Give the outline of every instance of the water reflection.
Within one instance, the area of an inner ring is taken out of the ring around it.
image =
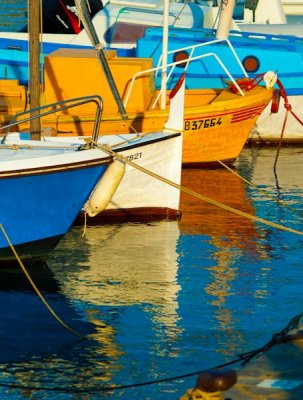
[[[185,193],[181,194],[181,204],[182,218],[179,224],[181,236],[180,248],[188,249],[188,256],[194,249],[197,253],[202,250],[201,242],[206,241],[212,246],[205,260],[201,256],[201,262],[209,273],[204,289],[207,301],[210,306],[212,315],[218,325],[217,337],[220,343],[230,343],[226,351],[226,355],[233,355],[244,343],[243,335],[235,328],[238,322],[230,305],[227,298],[234,296],[234,291],[243,273],[239,261],[240,257],[248,257],[252,259],[266,258],[267,254],[260,242],[260,233],[252,221],[210,204]],[[182,170],[182,185],[195,191],[207,197],[254,216],[255,211],[252,202],[247,196],[245,183],[229,170],[220,169],[216,170]],[[190,234],[191,242],[187,241]],[[216,351],[222,352],[222,347]]]
[[[301,313],[303,276],[301,272],[302,246],[301,238],[266,227],[215,207],[182,193],[181,200],[182,220],[178,221],[138,224],[107,225],[87,227],[85,236],[83,227],[74,227],[52,253],[47,263],[39,268],[30,267],[30,271],[37,285],[60,317],[77,331],[88,335],[89,340],[79,340],[55,321],[30,287],[19,268],[1,271],[0,294],[2,335],[0,344],[1,352],[1,381],[40,386],[73,387],[75,391],[151,380],[190,372],[217,365],[235,358],[240,353],[251,350],[266,343],[275,332],[280,331],[292,316]],[[228,171],[221,170],[201,171],[183,170],[182,182],[184,186],[243,211],[270,219],[283,217],[285,223],[301,224],[300,219],[288,210],[270,202],[254,188],[250,187]],[[236,166],[236,170],[273,195],[277,196],[296,208],[302,208],[301,153],[294,151],[279,160],[277,175],[273,174],[271,168],[275,153],[248,151],[244,151]],[[117,392],[99,393],[89,398],[155,398],[176,399],[191,385],[187,380]],[[33,391],[9,391],[16,399],[31,398],[37,394]],[[55,399],[71,398],[65,393],[51,393]],[[40,398],[49,398],[49,392],[39,392]],[[73,398],[84,398],[85,394],[75,393]]]
[[[26,360],[30,359],[33,355],[37,356],[57,352],[65,346],[71,343],[74,339],[71,334],[60,328],[57,321],[49,314],[46,308],[33,289],[24,274],[18,266],[13,267],[6,268],[1,267],[0,294],[0,327],[2,334],[0,338],[0,357],[1,363],[11,361]],[[67,304],[64,296],[60,293],[58,283],[46,264],[40,263],[33,265],[26,265],[27,269],[51,306],[55,309],[60,310],[61,317],[67,322],[73,321],[75,328],[84,334],[92,333],[92,326],[84,321],[79,321],[73,308]],[[56,336],[56,341],[52,340]]]
[[[176,281],[177,265],[177,257],[176,246],[179,235],[178,222],[173,221],[151,224],[139,224],[107,225],[100,227],[88,226],[84,239],[87,252],[85,263],[80,263],[77,258],[77,268],[63,269],[59,266],[52,265],[52,261],[48,262],[61,285],[61,289],[66,296],[93,306],[107,305],[114,306],[127,306],[142,303],[148,312],[150,305],[157,307],[157,311],[152,317],[157,323],[161,323],[171,327],[175,325],[178,318],[176,311],[178,307],[176,300],[180,287]],[[77,230],[73,230],[75,245],[79,247]],[[71,233],[68,243],[69,250],[73,239]],[[61,245],[60,250],[66,256],[66,249]],[[59,249],[56,254],[58,258]]]

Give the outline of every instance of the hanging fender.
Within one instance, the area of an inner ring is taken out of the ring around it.
[[[279,109],[280,100],[281,96],[280,91],[279,89],[275,89],[273,93],[271,105],[271,113],[278,113]]]
[[[84,207],[84,211],[91,217],[93,217],[97,215],[106,208],[111,200],[117,189],[125,173],[125,163],[117,160],[110,164],[100,180],[99,180]]]

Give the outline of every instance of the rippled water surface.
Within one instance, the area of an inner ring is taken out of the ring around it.
[[[71,331],[55,320],[31,288],[20,268],[2,268],[0,286],[1,327],[0,354],[0,399],[50,399],[91,399],[112,398],[176,399],[195,383],[195,372],[237,359],[239,354],[262,346],[270,340],[273,334],[284,328],[292,317],[302,312],[302,236],[237,215],[182,192],[181,201],[182,217],[180,221],[156,222],[147,224],[131,223],[88,227],[85,236],[82,226],[74,227],[53,252],[46,264],[29,267],[29,272],[50,305]],[[250,186],[229,170],[183,170],[182,185],[253,217],[257,216],[302,231],[302,190],[303,186],[302,149],[288,149],[281,150],[275,172],[273,166],[276,153],[275,149],[244,149],[234,171],[258,186]],[[179,380],[173,378],[191,374]],[[85,336],[82,340],[77,334]]]
[[[146,224],[130,223],[88,227],[85,234],[82,226],[73,227],[44,265],[27,266],[29,272],[48,304],[61,321],[56,320],[34,291],[20,268],[2,268],[0,272],[0,399],[154,399],[176,400],[195,384],[195,372],[236,360],[241,353],[258,348],[268,342],[273,334],[283,329],[292,317],[302,312],[303,297],[302,250],[302,236],[286,230],[292,228],[302,232],[303,149],[297,148],[285,148],[281,150],[276,169],[273,169],[276,153],[275,149],[246,149],[241,154],[233,170],[248,181],[227,170],[183,170],[182,185],[223,205],[219,207],[197,197],[182,193],[181,198],[182,217],[180,221],[158,222]],[[11,30],[16,26],[23,26],[27,2],[8,1],[0,5],[0,25],[2,30]],[[255,216],[282,225],[281,229],[256,221]],[[224,204],[245,214],[241,216],[225,209]]]
[[[0,31],[17,31],[21,29],[27,22],[27,0],[5,0],[7,1],[2,0],[0,3]]]

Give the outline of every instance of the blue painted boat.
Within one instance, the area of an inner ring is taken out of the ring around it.
[[[168,83],[169,88],[186,69],[187,83],[187,88],[221,88],[226,87],[227,71],[235,78],[241,78],[245,75],[251,79],[255,79],[264,72],[271,70],[277,73],[281,86],[275,86],[283,94],[285,89],[285,98],[280,100],[280,106],[274,115],[270,104],[262,114],[251,136],[252,140],[271,142],[275,142],[280,139],[283,123],[285,119],[285,108],[283,102],[289,102],[296,117],[291,116],[288,120],[285,128],[283,140],[294,143],[303,143],[303,126],[297,118],[302,119],[301,105],[303,100],[303,40],[295,36],[275,35],[237,32],[231,31],[227,40],[216,40],[216,30],[197,29],[185,30],[170,27],[168,34],[168,55],[167,62],[180,61],[179,68],[175,68],[171,73]],[[136,51],[137,57],[152,57],[155,66],[161,65],[162,45],[162,29],[156,27],[145,30],[145,36],[138,40]],[[159,75],[156,79],[156,85],[160,86],[161,78]],[[223,61],[223,65],[219,62],[218,57]]]
[[[27,141],[15,146],[1,144],[0,167],[0,189],[3,194],[0,200],[1,217],[0,221],[12,244],[22,259],[39,258],[43,256],[54,247],[69,229],[111,161],[111,157],[98,149],[83,150],[79,147],[72,146],[68,148],[63,146],[41,146]],[[15,258],[7,238],[1,232],[0,239],[0,260]]]
[[[102,9],[92,14],[92,21],[100,41],[104,47],[117,49],[120,56],[134,56],[137,39],[142,36],[145,29],[152,26],[163,26],[163,2],[156,0],[134,0],[112,1],[104,0]],[[43,60],[45,55],[59,48],[66,48],[91,47],[90,39],[84,30],[73,29],[73,27],[66,18],[66,13],[69,13],[69,19],[77,19],[79,25],[79,18],[75,16],[75,6],[63,11],[62,8],[65,2],[51,1],[44,1],[43,32],[41,50],[41,74],[43,70]],[[28,38],[27,27],[23,28],[20,32],[0,32],[0,79],[18,79],[21,84],[28,84],[28,68],[29,63],[28,48]],[[193,28],[203,26],[206,13],[210,10],[210,6],[195,4],[185,4],[174,2],[170,4],[169,23],[182,28]],[[58,16],[63,25],[58,23]],[[96,0],[90,2],[91,7]],[[51,20],[54,24],[51,28]],[[68,29],[62,29],[64,25]]]
[[[0,189],[3,194],[0,199],[0,261],[16,259],[14,248],[22,259],[37,259],[45,257],[50,250],[54,247],[69,229],[112,161],[112,157],[100,149],[76,144],[59,143],[55,142],[51,144],[38,140],[19,140],[15,143],[7,140],[8,133],[3,136],[0,146]],[[93,133],[97,135],[98,122]],[[5,128],[12,128],[14,122]],[[38,117],[30,117],[27,119],[33,119]]]

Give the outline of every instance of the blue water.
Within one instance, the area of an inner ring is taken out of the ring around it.
[[[8,0],[0,2],[0,31],[19,31],[22,27],[26,25],[27,21],[27,0]]]
[[[49,312],[30,286],[20,268],[2,269],[0,285],[1,329],[0,350],[0,399],[104,399],[177,399],[195,384],[196,372],[236,360],[241,353],[258,348],[268,342],[274,334],[281,331],[293,317],[302,312],[303,297],[302,250],[303,236],[285,231],[286,227],[302,230],[303,151],[299,148],[282,149],[274,172],[275,149],[252,149],[246,148],[236,164],[235,171],[258,186],[250,186],[228,170],[183,170],[182,185],[248,214],[281,224],[285,228],[277,229],[231,213],[183,193],[181,199],[182,217],[180,221],[118,224],[88,227],[85,235],[83,226],[74,227],[51,254],[45,265],[29,266],[29,272],[49,304],[59,316],[74,332],[61,325]],[[284,203],[280,206],[273,198]],[[86,336],[82,340],[76,333]],[[131,387],[114,389],[125,385]]]
[[[282,148],[274,171],[276,149],[255,149],[245,148],[235,166],[235,171],[256,186],[249,185],[228,170],[183,170],[182,185],[250,215],[252,219],[242,217],[183,193],[181,199],[182,217],[180,221],[118,224],[84,227],[74,227],[51,254],[46,263],[26,267],[48,304],[67,326],[57,321],[34,291],[19,267],[2,268],[0,272],[0,400],[13,399],[115,399],[176,400],[195,384],[196,372],[236,360],[240,354],[263,346],[295,316],[303,311],[302,236],[286,231],[288,227],[302,231],[303,152],[302,148]],[[256,216],[281,224],[283,228],[279,229],[252,220]],[[18,2],[10,2],[17,10]],[[0,5],[0,14],[5,14]]]

